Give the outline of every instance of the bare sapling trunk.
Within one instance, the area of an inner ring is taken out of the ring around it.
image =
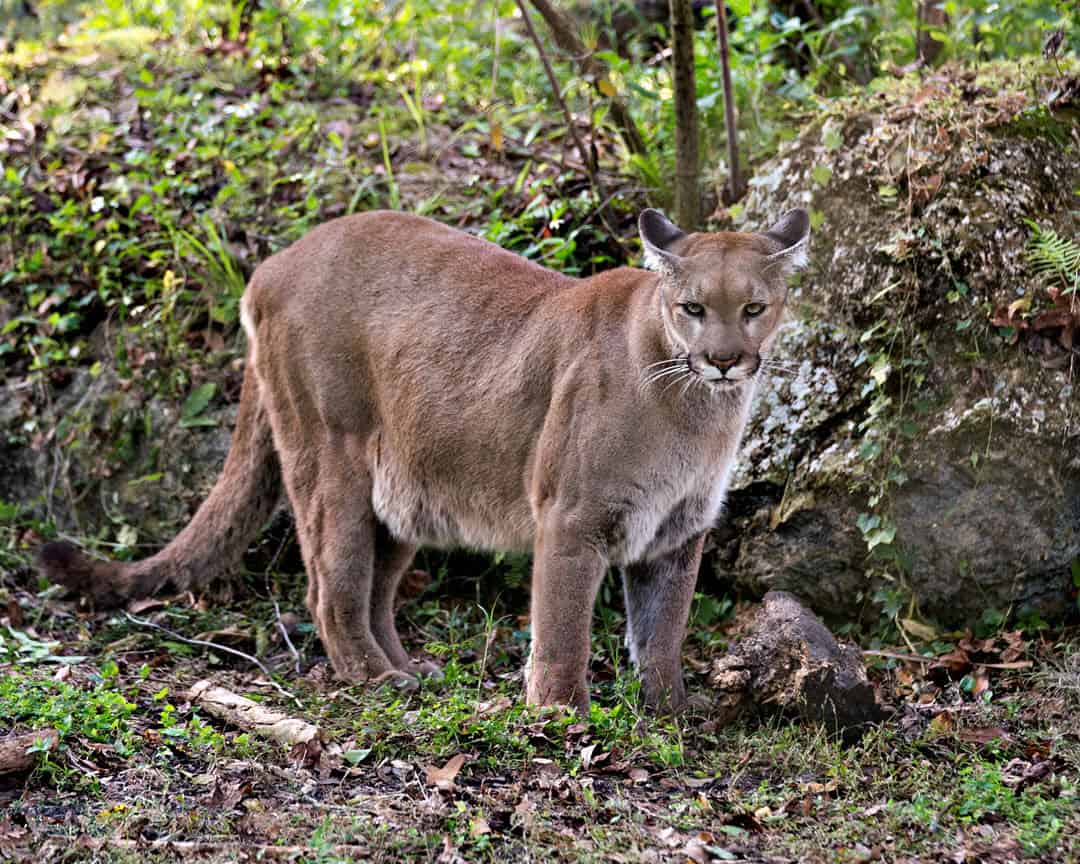
[[[726,9],[724,2],[718,2],[716,6],[716,14],[719,47],[721,62],[723,91],[725,110],[725,131],[727,146],[727,157],[729,173],[722,197],[723,203],[729,205],[739,201],[746,192],[746,184],[740,168],[738,148],[738,137],[735,106],[735,100],[731,78]]]
[[[603,194],[599,178],[596,172],[596,167],[578,132],[571,112],[562,95],[559,83],[538,35],[532,24],[528,11],[523,0],[516,0],[523,21],[530,37],[536,47],[555,99],[560,107],[566,121],[568,131],[578,151],[594,194],[598,200]]]
[[[944,48],[944,43],[933,37],[933,30],[947,26],[949,20],[942,0],[923,0],[917,6],[917,60],[927,66],[934,65]]]
[[[611,95],[610,88],[606,92],[602,85],[607,79],[607,66],[588,50],[577,34],[570,18],[547,0],[530,0],[551,30],[556,46],[574,58],[582,75],[591,80],[593,86],[608,102],[611,115],[628,150],[633,154],[646,154],[645,143],[626,105],[616,96]]]
[[[685,229],[692,230],[697,228],[700,213],[699,178],[699,140],[694,58],[694,20],[691,0],[670,0],[675,107],[676,157],[675,207],[678,224]]]

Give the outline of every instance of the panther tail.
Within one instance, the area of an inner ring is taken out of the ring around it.
[[[177,591],[198,589],[236,572],[251,541],[272,514],[281,493],[281,474],[266,410],[249,355],[243,383],[237,420],[228,457],[216,484],[187,526],[160,553],[141,561],[126,563],[93,560],[67,542],[51,542],[44,545],[38,555],[40,569],[48,579],[92,599],[98,607],[120,606],[132,599],[147,597],[168,586]]]

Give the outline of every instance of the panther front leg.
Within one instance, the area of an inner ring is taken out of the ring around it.
[[[686,701],[681,652],[704,543],[704,535],[700,535],[674,551],[656,559],[635,563],[622,569],[627,616],[627,638],[631,659],[641,675],[645,704],[655,710],[677,712],[685,707]]]
[[[589,703],[587,674],[591,643],[590,627],[596,595],[607,567],[607,560],[596,547],[583,540],[580,533],[567,529],[565,520],[551,513],[541,524],[534,550],[531,614],[532,645],[525,672],[527,703],[538,705],[570,705],[587,716]]]

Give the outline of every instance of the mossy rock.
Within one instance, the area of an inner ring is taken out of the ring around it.
[[[794,295],[795,313],[776,353],[793,371],[764,381],[730,500],[731,521],[716,533],[716,576],[754,593],[777,587],[795,592],[834,621],[875,620],[882,611],[872,598],[881,586],[907,594],[915,613],[944,626],[973,624],[988,608],[1059,619],[1075,606],[1071,566],[1080,556],[1080,407],[1076,403],[1069,332],[1031,325],[1054,297],[1028,261],[1030,220],[1065,237],[1076,237],[1076,191],[1080,186],[1080,156],[1074,136],[1060,133],[1074,119],[1077,106],[1053,101],[1078,72],[1070,66],[1062,77],[1054,64],[1009,64],[975,70],[953,67],[878,88],[859,98],[838,103],[761,169],[737,222],[761,226],[793,206],[809,207],[815,221],[810,268]],[[894,538],[870,554],[859,516],[896,527]],[[1019,299],[1024,307],[1009,330],[995,325],[992,319]]]

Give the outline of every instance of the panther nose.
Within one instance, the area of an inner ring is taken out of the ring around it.
[[[736,365],[740,360],[742,355],[738,353],[723,355],[725,354],[718,354],[708,353],[705,358],[716,368],[725,371],[730,369]]]

